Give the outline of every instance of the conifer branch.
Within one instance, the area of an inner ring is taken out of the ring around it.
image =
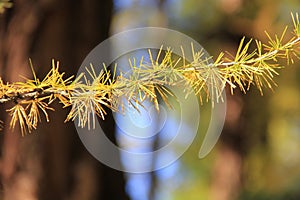
[[[158,99],[161,98],[169,107],[168,97],[173,95],[167,86],[186,86],[185,93],[187,97],[192,91],[199,95],[202,102],[202,93],[206,94],[206,100],[211,100],[213,104],[223,100],[221,94],[227,85],[233,90],[237,88],[246,93],[252,86],[256,86],[262,95],[264,88],[272,89],[276,84],[273,77],[278,74],[277,69],[284,67],[279,64],[281,59],[285,60],[287,65],[294,62],[300,55],[300,24],[298,14],[292,15],[293,29],[292,38],[286,39],[287,27],[280,36],[276,35],[272,37],[267,33],[269,40],[267,44],[263,44],[261,41],[255,40],[255,50],[250,51],[253,40],[246,42],[243,37],[235,55],[221,53],[213,62],[211,58],[203,58],[203,51],[195,51],[191,45],[193,58],[191,62],[187,64],[184,51],[182,47],[182,58],[175,58],[170,47],[164,52],[161,47],[155,59],[150,50],[148,51],[150,62],[145,62],[142,57],[139,61],[134,58],[129,59],[130,71],[116,76],[116,67],[110,71],[106,66],[97,74],[92,65],[75,79],[73,76],[65,78],[63,73],[59,72],[59,62],[52,61],[52,67],[49,73],[41,80],[35,74],[30,60],[30,65],[32,69],[33,79],[27,79],[23,82],[5,83],[0,77],[0,104],[9,103],[13,106],[7,110],[11,117],[10,127],[14,128],[18,122],[23,135],[37,128],[37,124],[41,121],[41,112],[49,122],[48,111],[53,109],[50,104],[56,100],[62,104],[64,108],[71,107],[70,111],[66,118],[66,122],[78,119],[78,126],[91,128],[95,126],[97,114],[104,121],[107,107],[114,112],[126,112],[125,102],[136,109],[143,105],[144,99],[150,99],[159,111]]]

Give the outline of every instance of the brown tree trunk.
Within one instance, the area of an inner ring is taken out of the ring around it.
[[[38,199],[49,200],[58,199],[83,200],[105,199],[119,200],[128,199],[124,189],[123,173],[115,171],[102,165],[89,155],[81,143],[72,123],[63,124],[68,111],[62,110],[61,105],[55,105],[55,112],[50,113],[50,123],[46,123],[45,119],[32,134],[22,138],[17,129],[13,131],[7,127],[11,118],[5,118],[6,127],[1,136],[2,144],[2,153],[0,163],[1,181],[3,188],[3,199],[11,200]],[[42,0],[15,0],[13,8],[1,16],[0,41],[0,73],[4,80],[9,82],[20,80],[20,75],[31,77],[27,58],[32,58],[35,69],[40,77],[44,76],[51,68],[51,58],[60,61],[60,70],[66,72],[67,76],[74,74],[89,51],[102,41],[108,37],[109,26],[112,12],[112,0],[92,0],[88,1],[80,0],[73,1],[69,0],[63,1],[54,0],[50,1]],[[114,136],[114,127],[113,120],[108,118],[104,123],[109,127],[111,135]],[[2,112],[1,117],[8,116]]]
[[[267,145],[266,144],[267,117],[266,102],[267,97],[261,98],[257,104],[259,96],[258,91],[252,91],[251,95],[244,97],[241,96],[240,92],[236,92],[234,96],[228,93],[227,96],[227,105],[229,109],[227,110],[225,123],[221,138],[220,145],[217,153],[212,172],[211,193],[211,200],[227,200],[238,199],[239,196],[244,186],[242,181],[245,179],[243,171],[243,166],[250,149],[256,148]],[[261,113],[258,116],[257,113]]]

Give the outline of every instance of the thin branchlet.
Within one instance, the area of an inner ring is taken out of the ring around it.
[[[192,61],[186,62],[184,50],[181,46],[182,57],[174,56],[170,47],[165,50],[161,47],[155,58],[150,49],[148,52],[149,62],[144,61],[144,57],[137,61],[135,58],[129,59],[130,70],[125,73],[120,72],[117,76],[117,66],[110,71],[104,64],[104,68],[97,74],[92,65],[86,68],[86,72],[79,75],[76,79],[72,76],[65,79],[64,73],[59,72],[59,62],[52,61],[52,69],[41,81],[36,75],[30,60],[30,64],[34,79],[27,79],[23,82],[5,83],[0,77],[0,103],[12,103],[11,108],[7,110],[11,116],[10,126],[14,128],[18,123],[23,135],[37,128],[37,124],[41,121],[41,113],[45,116],[46,121],[49,121],[48,111],[53,109],[50,104],[56,100],[65,107],[71,107],[70,111],[66,118],[66,122],[77,120],[79,127],[95,128],[97,114],[104,121],[107,108],[115,112],[126,112],[125,103],[138,110],[146,99],[150,99],[159,111],[158,99],[162,99],[168,106],[172,107],[168,101],[169,97],[173,95],[168,86],[184,86],[186,97],[193,92],[199,95],[201,101],[203,100],[202,95],[206,95],[206,100],[211,100],[213,104],[222,101],[222,92],[227,85],[231,88],[232,94],[234,89],[239,88],[242,92],[247,92],[251,86],[256,86],[262,95],[264,88],[272,89],[276,84],[273,77],[278,74],[277,70],[283,67],[279,64],[281,59],[286,60],[286,64],[294,63],[295,59],[299,59],[300,51],[300,24],[298,14],[292,15],[293,29],[292,38],[286,39],[287,27],[281,35],[272,37],[267,33],[269,40],[265,45],[260,41],[242,39],[235,55],[233,56],[221,52],[214,62],[211,57],[205,57],[203,50],[195,51],[192,43]],[[254,51],[249,50],[252,44],[257,45]]]

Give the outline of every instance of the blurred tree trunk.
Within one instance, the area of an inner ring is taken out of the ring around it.
[[[267,126],[268,112],[265,105],[267,104],[267,96],[261,97],[258,91],[253,90],[250,95],[242,97],[240,92],[236,92],[234,96],[228,93],[227,96],[227,102],[228,108],[224,128],[221,137],[221,143],[218,150],[214,164],[212,175],[211,192],[213,200],[227,200],[238,199],[240,193],[244,188],[243,182],[246,178],[243,173],[244,164],[251,149],[264,149],[267,145]]]
[[[1,180],[3,191],[1,195],[3,199],[12,200],[36,199],[51,200],[55,199],[82,200],[109,199],[124,200],[128,199],[124,189],[124,183],[123,174],[106,167],[101,164],[89,155],[80,141],[75,130],[73,123],[63,124],[67,112],[55,104],[55,112],[50,113],[50,123],[46,123],[44,118],[34,133],[23,138],[17,129],[13,131],[8,128],[10,118],[5,118],[6,127],[1,138],[2,148],[0,164]],[[28,58],[32,58],[34,67],[41,78],[50,70],[52,58],[60,62],[60,71],[66,72],[66,76],[74,74],[89,51],[102,41],[108,37],[109,28],[113,5],[111,0],[92,0],[88,1],[80,0],[73,1],[43,0],[15,0],[13,8],[0,17],[0,72],[5,81],[13,82],[20,79],[20,75],[31,77]],[[113,119],[108,117],[105,122],[106,127],[114,140],[114,128]],[[2,120],[7,114],[1,114]]]
[[[251,149],[263,149],[267,147],[267,129],[268,111],[266,105],[268,101],[268,97],[266,95],[262,98],[257,89],[252,89],[246,96],[239,91],[235,91],[235,95],[231,95],[229,91],[227,91],[227,110],[225,123],[221,136],[220,147],[217,154],[212,173],[211,193],[213,200],[226,200],[237,199],[244,188],[243,182],[245,178],[243,172],[244,164]],[[240,20],[238,17],[227,21],[225,17],[222,25],[216,31],[217,34],[214,37],[222,38],[224,47],[221,49],[228,49],[231,54],[234,55],[240,40],[244,35],[258,38],[262,38],[261,33],[264,33],[265,27],[275,20],[276,13],[269,14],[271,10],[276,10],[276,4],[272,4],[270,0],[268,0],[265,4],[269,6],[262,6],[258,11],[257,17],[250,21]],[[236,27],[229,30],[228,27]]]
[[[227,94],[227,105],[229,109],[227,110],[225,122],[221,137],[221,144],[219,147],[215,160],[212,172],[211,195],[212,193],[211,200],[228,200],[237,199],[238,193],[241,187],[242,169],[242,161],[244,153],[245,148],[244,143],[245,145],[245,130],[245,126],[244,119],[242,113],[244,108],[244,104],[243,100],[237,91],[233,97],[228,91]]]

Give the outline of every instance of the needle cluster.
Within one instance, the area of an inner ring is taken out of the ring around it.
[[[265,45],[260,41],[242,39],[235,55],[221,53],[213,62],[211,57],[203,59],[203,51],[196,52],[191,44],[193,58],[191,62],[187,62],[184,56],[180,58],[174,56],[171,49],[164,50],[160,49],[155,59],[151,50],[148,51],[150,62],[145,62],[143,58],[139,60],[129,58],[129,64],[131,68],[129,72],[117,74],[117,67],[111,70],[106,67],[97,74],[92,65],[83,73],[76,78],[72,77],[65,78],[63,73],[59,72],[59,62],[52,61],[52,69],[41,81],[36,75],[31,64],[34,79],[27,79],[23,82],[7,83],[0,78],[0,104],[9,103],[13,105],[7,111],[11,117],[10,125],[13,129],[18,123],[21,128],[23,135],[37,128],[37,124],[41,121],[41,114],[49,121],[48,112],[55,109],[50,105],[54,101],[60,102],[64,108],[71,107],[65,121],[73,121],[78,118],[78,127],[95,126],[96,115],[104,120],[107,107],[114,112],[126,112],[125,102],[137,109],[142,106],[145,99],[150,99],[159,111],[158,99],[162,99],[169,107],[168,98],[172,93],[167,86],[185,86],[185,92],[187,96],[192,92],[198,93],[202,102],[202,95],[206,93],[206,99],[211,100],[213,104],[222,101],[222,93],[225,87],[229,86],[232,92],[237,88],[246,93],[253,85],[263,94],[264,88],[272,89],[276,84],[273,77],[278,74],[277,70],[282,67],[280,60],[284,59],[286,64],[294,63],[295,59],[299,59],[300,51],[300,24],[298,14],[292,14],[293,29],[291,38],[286,39],[287,27],[282,34],[272,37],[267,33],[269,40]],[[254,43],[255,49],[251,50]],[[181,53],[184,55],[184,48]]]
[[[0,0],[0,14],[2,14],[5,10],[5,9],[13,7],[12,6],[12,2],[11,4],[10,0]]]

